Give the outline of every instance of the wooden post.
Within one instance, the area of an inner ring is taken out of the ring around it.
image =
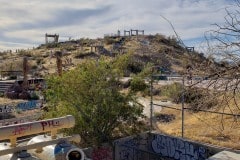
[[[47,32],[45,35],[45,44],[49,43],[48,42]]]
[[[57,71],[59,76],[62,76],[62,58],[61,60],[62,56],[62,52],[60,51],[58,51],[55,53],[56,57]]]
[[[22,85],[24,89],[28,89],[28,77],[27,79],[28,70],[29,70],[27,57],[24,57],[23,60],[23,84]]]
[[[121,34],[120,35],[120,30],[118,30],[117,35],[119,38]]]

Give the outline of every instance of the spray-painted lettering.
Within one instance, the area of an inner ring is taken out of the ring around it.
[[[48,121],[45,121],[41,122],[43,132],[46,128],[47,127],[54,127],[52,128],[60,126],[60,121],[52,120]]]
[[[120,160],[129,160],[133,159],[133,150],[129,148],[124,148],[119,152],[119,156]]]
[[[27,125],[22,125],[15,127],[13,131],[12,132],[13,135],[19,135],[24,134],[27,130],[31,130],[32,126],[31,124]]]
[[[26,110],[31,110],[39,108],[42,106],[42,101],[38,100],[33,100],[31,101],[30,101],[22,103],[17,104],[16,109],[19,110],[25,111]]]
[[[20,110],[23,111],[37,109],[41,107],[42,105],[42,100],[32,100],[34,101],[23,102],[16,105],[11,104],[5,105],[0,105],[0,113],[12,113],[16,111],[16,110]]]
[[[113,153],[111,148],[107,147],[99,147],[101,148],[94,149],[92,155],[92,159],[95,160],[111,160],[113,159],[112,154]]]
[[[147,145],[148,141],[147,138],[139,136],[135,136],[137,137],[133,137],[129,139],[125,140],[121,142],[117,142],[119,146],[120,146],[118,151],[119,153],[119,159],[122,160],[131,160],[135,157],[141,157],[140,154],[140,152],[136,152],[136,149],[144,149],[146,150]]]
[[[181,139],[174,138],[161,135],[155,135],[155,137],[152,142],[152,148],[154,152],[159,154],[163,157],[167,157],[172,158],[176,160],[203,160],[207,158],[205,148],[197,146],[195,146],[189,142],[181,140]]]
[[[10,105],[6,105],[4,106],[0,106],[0,113],[12,113],[14,111],[14,107]]]

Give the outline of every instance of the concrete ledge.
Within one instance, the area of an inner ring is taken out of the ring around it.
[[[240,154],[238,154],[233,152],[227,151],[223,151],[221,152],[220,152],[216,154],[209,158],[207,159],[210,160],[240,160]]]

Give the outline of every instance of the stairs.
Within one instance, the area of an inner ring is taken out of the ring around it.
[[[0,81],[0,93],[3,93],[17,81],[13,80],[12,81],[10,80],[8,81]]]

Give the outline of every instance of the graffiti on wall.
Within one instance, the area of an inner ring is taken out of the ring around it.
[[[138,141],[134,138],[132,139],[130,139],[122,143],[121,148],[119,152],[119,156],[120,160],[129,160],[133,159],[134,153],[132,152],[134,152],[132,148],[135,148],[139,146],[139,145]]]
[[[0,106],[0,113],[12,113],[14,110],[14,106],[8,105],[3,105],[5,106]]]
[[[6,126],[10,125],[23,123],[27,122],[31,122],[39,119],[42,114],[40,113],[36,113],[36,114],[29,116],[27,116],[19,118],[15,118],[0,120],[0,127],[2,126]]]
[[[139,137],[133,137],[123,138],[118,140],[114,142],[115,149],[115,159],[118,160],[131,160],[137,157],[139,157],[142,159],[149,159],[153,160],[160,159],[164,159],[187,160],[204,160],[208,158],[210,153],[210,151],[208,148],[196,143],[194,143],[184,140],[180,138],[168,136],[160,134],[155,134],[151,133],[149,134],[143,134]]]
[[[113,153],[112,148],[108,147],[98,147],[100,148],[95,148],[92,153],[92,159],[95,160],[111,160],[113,159],[113,155],[112,155]]]
[[[17,104],[16,109],[18,110],[22,110],[23,111],[36,109],[41,107],[42,105],[42,101],[40,100],[34,100],[30,101]]]
[[[46,128],[52,128],[61,126],[60,121],[58,120],[48,120],[50,121],[45,121],[41,122],[42,129],[44,132]]]
[[[0,113],[12,113],[16,111],[16,110],[20,111],[18,110],[22,111],[31,110],[40,108],[42,105],[42,100],[34,100],[30,101],[19,103],[16,105],[0,105]]]
[[[123,147],[119,153],[119,159],[122,160],[131,160],[135,157],[132,156],[134,156],[133,149],[125,147]]]
[[[28,131],[32,129],[32,124],[27,124],[29,125],[24,125],[16,126],[12,132],[12,133],[14,136],[23,134]]]
[[[176,160],[203,160],[207,159],[207,155],[206,150],[204,147],[193,145],[192,143],[185,141],[184,141],[181,139],[170,137],[162,135],[155,135],[155,136],[151,144],[153,151],[163,157],[167,157],[172,158]]]
[[[119,146],[118,152],[118,156],[119,160],[131,160],[135,157],[142,157],[141,154],[143,152],[137,152],[143,149],[146,150],[147,145],[148,141],[148,139],[140,136],[136,136],[129,139],[125,140],[116,141],[115,144]]]

